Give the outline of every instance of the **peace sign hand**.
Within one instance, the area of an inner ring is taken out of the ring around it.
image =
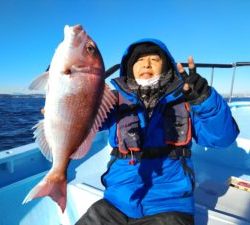
[[[182,65],[179,63],[177,64],[177,68],[184,81],[183,89],[183,93],[185,97],[186,101],[187,101],[191,104],[199,104],[209,97],[210,93],[210,88],[206,79],[201,76],[196,72],[196,68],[192,57],[188,57],[189,76],[187,73],[184,69]]]

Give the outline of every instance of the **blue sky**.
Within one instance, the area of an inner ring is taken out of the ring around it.
[[[196,62],[219,63],[230,63],[238,61],[250,61],[250,31],[249,27],[250,17],[250,0],[244,0],[168,0],[66,0],[0,0],[0,7],[1,11],[0,18],[0,47],[1,51],[0,58],[1,67],[0,76],[0,93],[25,92],[27,87],[34,78],[45,70],[51,59],[56,47],[63,37],[63,29],[65,24],[81,24],[98,45],[107,68],[120,61],[122,54],[129,44],[139,39],[147,37],[160,39],[166,44],[177,62],[186,62],[188,55],[193,55]],[[237,75],[234,88],[236,93],[250,93],[250,67],[237,69]],[[229,93],[232,70],[218,69],[215,73],[214,84],[220,93]],[[211,70],[198,70],[209,81]]]

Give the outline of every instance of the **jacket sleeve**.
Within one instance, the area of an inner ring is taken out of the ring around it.
[[[233,143],[239,133],[239,129],[233,117],[232,116],[231,111],[226,101],[222,97],[222,96],[217,93],[215,89],[211,88],[211,93],[209,97],[205,101],[198,105],[191,106],[191,114],[193,133],[193,137],[197,143],[203,146],[210,147],[226,147]]]

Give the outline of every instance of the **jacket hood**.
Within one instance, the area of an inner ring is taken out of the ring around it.
[[[140,44],[147,43],[151,43],[157,45],[162,51],[166,56],[167,60],[168,59],[172,66],[179,78],[181,78],[177,70],[176,63],[173,57],[172,56],[164,43],[157,39],[152,39],[146,38],[137,41],[131,44],[126,50],[123,55],[120,65],[120,77],[124,77],[128,75],[124,73],[125,69],[125,65],[127,64],[128,58],[131,54],[131,53],[135,46],[139,45]]]

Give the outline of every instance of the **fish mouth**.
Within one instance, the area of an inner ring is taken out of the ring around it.
[[[83,28],[80,24],[76,24],[78,25],[73,26],[73,30],[76,34],[81,32],[82,30],[83,32]]]

